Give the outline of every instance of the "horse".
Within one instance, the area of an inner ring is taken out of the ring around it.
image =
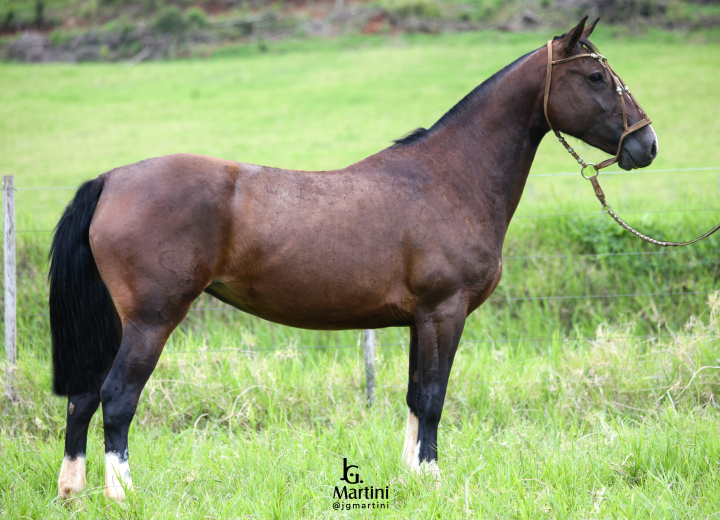
[[[616,83],[612,69],[596,57],[589,38],[598,20],[586,26],[587,15],[570,31],[511,63],[478,86],[428,129],[418,129],[387,148],[343,169],[328,171],[284,170],[197,155],[179,154],[153,158],[112,170],[82,184],[58,221],[50,250],[49,295],[54,393],[67,396],[65,445],[57,492],[64,499],[77,498],[86,485],[85,467],[88,424],[102,403],[106,463],[104,495],[121,502],[133,487],[128,462],[128,431],[141,394],[169,336],[185,317],[193,301],[205,292],[242,311],[287,326],[321,330],[409,327],[408,416],[402,459],[412,470],[438,472],[438,428],[451,369],[467,316],[489,297],[501,279],[503,243],[541,139],[553,128],[609,153],[626,170],[650,165],[657,153],[659,143],[650,123],[626,132],[645,115]]]

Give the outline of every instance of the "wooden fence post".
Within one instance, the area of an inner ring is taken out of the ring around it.
[[[373,404],[375,397],[375,330],[363,330],[363,349],[366,378],[366,396],[369,404]]]
[[[3,176],[3,183],[4,242],[4,310],[5,340],[5,353],[7,362],[6,375],[6,396],[10,402],[15,402],[15,391],[14,387],[17,356],[16,312],[16,263],[15,240],[15,229],[14,176]]]

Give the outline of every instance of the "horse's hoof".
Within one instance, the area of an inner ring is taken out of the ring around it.
[[[64,502],[67,507],[82,507],[82,500],[79,495],[82,493],[86,486],[85,467],[85,461],[84,457],[79,457],[72,459],[66,456],[63,461],[58,482],[58,498]]]
[[[431,462],[423,462],[418,469],[419,473],[424,473],[424,475],[433,479],[434,483],[435,490],[439,490],[441,487],[441,472],[437,461],[433,461]]]
[[[58,498],[67,509],[75,511],[81,511],[85,510],[85,496],[80,494],[81,491],[76,492],[66,489],[60,489],[58,494]]]
[[[114,485],[106,485],[104,489],[104,495],[106,499],[118,502],[124,502],[127,497],[125,490],[118,482]]]

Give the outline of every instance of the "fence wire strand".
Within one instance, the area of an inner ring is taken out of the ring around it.
[[[662,292],[640,293],[600,294],[578,295],[555,295],[532,297],[505,297],[489,298],[485,303],[519,302],[525,301],[529,302],[536,301],[569,300],[579,300],[604,299],[650,297],[666,297],[683,296],[708,295],[717,291],[711,291]],[[224,306],[222,307],[208,307],[192,308],[187,311],[193,313],[206,312],[238,312],[233,306]],[[49,313],[18,313],[17,317],[48,317]]]
[[[669,250],[654,251],[598,253],[572,254],[544,255],[505,256],[503,256],[503,263],[509,260],[536,260],[559,259],[586,258],[597,258],[623,256],[657,256],[668,255],[687,254],[694,251],[690,249],[677,249]],[[50,273],[46,271],[19,272],[18,274],[24,277],[31,277],[46,276]],[[720,253],[720,248],[714,250],[706,251],[707,254],[715,254]]]
[[[647,340],[645,341],[668,339],[702,338],[702,342],[720,339],[718,335],[704,334],[659,334],[645,335],[593,336],[576,337],[520,338],[509,339],[505,338],[469,341],[461,341],[460,348],[477,345],[513,344],[534,343],[569,342],[582,342],[587,343],[626,340]],[[178,354],[199,355],[223,353],[239,353],[252,354],[257,352],[280,351],[288,351],[341,349],[356,349],[362,352],[362,345],[359,343],[354,345],[325,345],[299,346],[295,345],[278,347],[242,347],[226,346],[212,349],[184,350],[176,350],[169,348],[164,351],[170,354]],[[389,343],[385,344],[376,344],[375,348],[405,348],[409,345],[402,343]]]
[[[536,219],[555,218],[578,217],[586,218],[595,217],[605,217],[604,212],[599,211],[588,212],[566,213],[539,214],[523,215],[514,215],[512,219]],[[696,209],[663,209],[655,210],[621,211],[623,215],[667,214],[686,213],[715,212],[720,213],[720,208],[700,208]],[[15,232],[21,234],[46,233],[51,233],[55,230],[47,229],[20,229]]]

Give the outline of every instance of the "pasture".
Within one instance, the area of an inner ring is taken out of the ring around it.
[[[95,518],[323,518],[372,516],[398,518],[639,518],[710,517],[720,512],[719,356],[718,237],[682,250],[663,251],[637,241],[600,212],[591,188],[562,147],[549,135],[542,145],[506,242],[503,280],[491,299],[470,317],[454,365],[440,429],[442,484],[406,472],[400,461],[406,413],[407,330],[378,330],[376,403],[368,410],[363,397],[364,376],[357,332],[304,332],[262,322],[203,297],[171,338],[141,400],[131,434],[131,464],[137,493],[122,507],[102,498],[103,452],[99,413],[92,422],[88,447],[88,487],[85,516]],[[482,80],[519,56],[539,47],[552,35],[486,33],[273,44],[267,54],[251,48],[227,48],[209,60],[159,63],[25,66],[0,64],[0,144],[3,175],[16,175],[17,197],[19,325],[18,404],[7,408],[0,421],[0,513],[7,518],[65,518],[76,515],[55,500],[64,424],[64,400],[51,395],[45,276],[49,234],[76,185],[116,166],[173,152],[189,152],[287,168],[330,169],[361,160],[417,126],[429,126]],[[592,38],[653,119],[660,142],[660,155],[646,171],[600,176],[612,208],[639,230],[658,239],[685,240],[716,224],[720,215],[720,102],[717,97],[720,47],[661,33],[641,38],[612,39],[601,24]],[[366,483],[391,490],[387,510],[333,511],[333,491],[342,476],[344,458],[357,465]],[[588,161],[602,156],[581,148]]]

